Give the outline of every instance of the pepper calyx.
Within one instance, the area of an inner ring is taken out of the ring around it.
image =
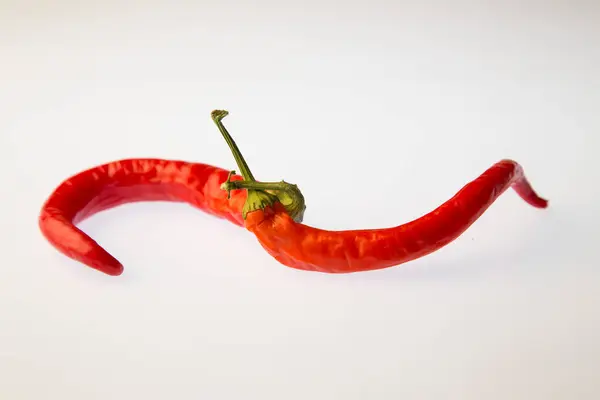
[[[274,204],[279,201],[276,195],[260,190],[248,190],[247,198],[242,209],[242,217],[246,219],[247,214],[255,211],[262,210],[268,207],[273,207]]]
[[[284,207],[289,215],[297,222],[302,222],[306,207],[304,197],[299,189],[297,185],[283,181],[277,182],[255,182],[242,180],[234,181],[228,180],[221,185],[221,189],[227,191],[243,189],[248,190],[248,196],[250,196],[250,192],[256,192],[260,191],[274,196],[275,200],[281,203]],[[249,210],[253,208],[250,206]]]

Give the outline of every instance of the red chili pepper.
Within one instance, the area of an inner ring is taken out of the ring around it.
[[[283,207],[277,203],[267,209],[248,213],[245,224],[247,229],[255,234],[261,244],[270,254],[284,265],[298,269],[334,273],[344,273],[380,269],[398,265],[427,255],[445,246],[457,238],[482,215],[485,210],[508,188],[512,186],[523,199],[534,207],[545,208],[547,201],[537,196],[522,173],[522,169],[515,161],[503,160],[493,166],[476,179],[465,186],[453,197],[431,212],[413,221],[393,228],[339,231],[327,231],[297,223],[291,219]]]
[[[121,275],[123,266],[86,234],[77,228],[75,224],[102,210],[137,201],[174,201],[188,203],[207,212],[246,228],[255,235],[262,246],[281,263],[293,268],[333,273],[354,272],[386,268],[425,256],[452,242],[477,220],[505,190],[511,187],[528,203],[537,208],[547,208],[547,202],[536,194],[525,177],[520,165],[510,160],[500,161],[464,187],[452,198],[430,213],[409,223],[392,228],[342,231],[327,231],[301,224],[305,208],[304,198],[296,185],[285,182],[256,182],[237,146],[221,122],[228,112],[216,109],[211,116],[229,145],[242,176],[205,164],[155,159],[129,159],[98,166],[80,173],[64,181],[53,193],[43,206],[39,221],[42,232],[57,249],[68,256],[109,275]]]
[[[240,180],[241,176],[231,176],[229,171],[205,164],[157,159],[126,159],[94,167],[69,178],[59,185],[44,204],[39,217],[39,226],[45,237],[62,253],[91,267],[110,275],[120,275],[123,271],[123,265],[85,233],[74,225],[103,210],[112,208],[127,203],[145,201],[161,201],[184,202],[216,216],[230,221],[239,226],[243,226],[242,209],[247,196],[246,191],[235,191],[230,198],[219,186],[227,179]]]
[[[522,167],[513,160],[501,160],[465,186],[453,197],[431,212],[413,221],[393,228],[338,231],[328,231],[304,225],[290,217],[289,212],[275,199],[254,199],[252,207],[248,207],[244,226],[255,235],[263,248],[282,264],[293,268],[332,273],[345,273],[381,269],[401,264],[427,255],[447,245],[464,233],[505,190],[512,187],[521,198],[534,207],[547,208],[547,201],[537,195],[524,175]],[[241,168],[244,181],[226,182],[223,189],[249,189],[248,201],[252,199],[252,192],[268,189],[276,189],[277,183],[264,183],[254,182],[244,161]],[[237,160],[244,159],[237,148],[231,148]],[[227,114],[225,111],[218,119],[217,124]]]

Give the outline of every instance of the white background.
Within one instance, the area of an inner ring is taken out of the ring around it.
[[[600,258],[599,253],[600,5],[597,1],[515,2],[287,2],[134,2],[0,1],[0,178],[2,182],[0,296],[0,399],[597,399],[600,395]],[[180,204],[133,204],[101,213],[80,226],[125,264],[125,274],[111,278],[60,255],[44,240],[37,227],[37,215],[44,200],[65,177],[97,164],[128,157],[161,157],[209,163],[235,169],[234,160],[208,115],[217,107],[231,111],[225,122],[259,180],[288,180],[299,184],[308,202],[305,223],[327,229],[385,227],[400,224],[430,211],[500,158],[519,160],[537,191],[551,201],[548,210],[533,209],[509,190],[461,238],[442,250],[418,261],[381,271],[336,276],[287,269],[269,257],[249,232]]]

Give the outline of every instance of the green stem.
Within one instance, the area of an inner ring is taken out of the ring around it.
[[[210,114],[213,120],[219,129],[226,141],[236,161],[237,165],[244,180],[240,181],[231,181],[232,171],[229,174],[226,181],[222,184],[221,188],[227,192],[229,198],[231,190],[238,189],[243,189],[248,191],[248,195],[242,210],[242,215],[245,220],[247,213],[272,206],[277,202],[281,203],[285,208],[288,214],[297,222],[301,222],[306,208],[304,198],[297,186],[284,181],[278,182],[257,182],[251,172],[244,158],[232,137],[223,125],[221,121],[229,113],[224,110],[215,110]]]
[[[211,117],[215,123],[222,134],[228,145],[236,161],[239,170],[243,177],[247,181],[256,181],[237,145],[227,130],[222,123],[221,120],[229,114],[227,110],[215,110],[211,112]]]
[[[245,181],[229,181],[222,184],[221,188],[224,190],[245,189],[250,190],[277,191],[289,190],[290,184],[283,181],[281,182],[267,182]]]

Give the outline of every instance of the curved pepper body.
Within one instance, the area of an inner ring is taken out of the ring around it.
[[[264,249],[282,264],[297,269],[334,273],[346,273],[387,268],[425,256],[449,244],[457,238],[478,219],[505,190],[512,187],[521,198],[534,207],[541,208],[547,207],[547,202],[536,194],[527,180],[520,165],[512,160],[502,160],[491,167],[477,178],[466,185],[450,199],[431,212],[413,221],[392,228],[338,231],[323,230],[294,222],[279,203],[269,208],[248,213],[245,223],[247,229],[253,232]]]
[[[85,233],[75,226],[79,222],[103,210],[113,208],[126,203],[149,201],[165,201],[186,203],[218,217],[226,219],[239,226],[245,225],[241,211],[248,193],[243,190],[232,191],[229,200],[226,192],[219,188],[227,179],[229,171],[211,165],[181,161],[147,158],[149,159],[127,159],[100,165],[79,173],[67,179],[57,187],[43,205],[39,218],[39,226],[46,239],[62,253],[91,267],[110,275],[120,275],[123,271],[122,264]],[[240,180],[242,176],[234,175],[230,180]]]

